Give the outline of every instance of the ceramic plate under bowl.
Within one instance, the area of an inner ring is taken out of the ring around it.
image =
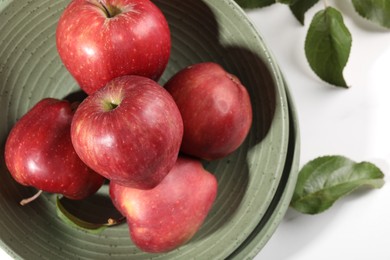
[[[188,65],[205,61],[213,61],[219,63],[229,72],[239,77],[250,93],[254,114],[253,126],[244,144],[233,154],[223,159],[205,164],[208,170],[217,176],[219,187],[217,199],[203,226],[190,242],[176,250],[165,254],[149,254],[141,252],[131,243],[126,224],[110,228],[99,234],[89,233],[67,225],[56,216],[55,195],[46,194],[24,208],[18,204],[21,198],[32,196],[35,190],[18,184],[11,178],[4,164],[4,144],[8,133],[13,125],[27,110],[44,97],[64,98],[80,90],[60,61],[55,47],[55,30],[59,17],[69,1],[49,0],[34,1],[26,0],[7,0],[0,2],[0,138],[1,145],[0,168],[0,245],[14,258],[37,259],[72,259],[76,258],[91,259],[187,259],[196,257],[200,259],[225,259],[242,244],[265,216],[277,190],[284,170],[289,140],[289,126],[288,103],[280,72],[260,37],[243,12],[232,0],[207,1],[155,0],[166,16],[172,32],[172,54],[166,71],[161,78],[161,84],[167,81],[174,73]],[[75,213],[83,217],[98,217],[100,213],[106,213],[110,205],[106,186],[100,190],[99,194],[86,201],[81,208],[74,206]]]

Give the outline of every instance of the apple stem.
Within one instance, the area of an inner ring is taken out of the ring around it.
[[[20,201],[20,205],[24,206],[25,205],[33,201],[39,197],[42,193],[44,191],[40,190],[37,193],[32,196],[28,198],[26,198]]]
[[[105,3],[102,2],[104,1],[99,1],[100,5],[104,8],[102,8],[105,13],[109,19],[110,18],[112,17],[108,9],[105,4]]]
[[[102,107],[105,112],[111,111],[115,109],[119,106],[121,101],[111,100],[104,100],[102,104],[103,107]]]
[[[107,4],[105,0],[99,0],[98,2],[99,6],[98,6],[105,14],[107,18],[112,18],[122,13],[123,13],[122,7],[114,6],[116,5]]]
[[[110,102],[108,106],[109,108],[109,110],[114,110],[117,106],[118,108],[118,104],[114,103],[115,102]]]
[[[109,226],[112,226],[117,225],[123,223],[126,219],[126,218],[122,216],[122,217],[118,219],[110,218],[107,220],[107,224],[105,225]]]

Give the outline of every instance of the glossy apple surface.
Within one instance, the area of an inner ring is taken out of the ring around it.
[[[199,160],[180,156],[170,172],[159,185],[152,189],[148,190],[135,189],[121,186],[114,182],[110,182],[110,195],[113,203],[117,208],[127,219],[131,238],[135,245],[144,251],[153,253],[166,252],[175,249],[189,241],[198,230],[204,221],[215,200],[217,189],[217,183],[216,178],[212,174],[205,170]]]
[[[56,32],[56,42],[58,52],[65,66],[86,93],[90,94],[104,86],[113,78],[124,75],[141,75],[156,80],[161,76],[168,62],[171,46],[170,31],[166,20],[161,10],[150,1],[140,0],[72,0],[64,11],[59,20]]]
[[[70,130],[71,123],[74,113],[69,102],[50,98],[45,98],[39,102],[33,107],[15,124],[7,138],[5,148],[5,159],[6,165],[14,179],[21,184],[27,186],[32,186],[43,191],[62,194],[71,199],[83,199],[96,192],[104,182],[104,178],[93,171],[84,164],[77,155],[71,143]]]
[[[252,122],[252,110],[250,98],[246,89],[241,83],[238,78],[224,70],[220,65],[210,62],[196,64],[185,68],[173,76],[164,86],[173,97],[178,106],[182,116],[184,124],[184,133],[181,151],[187,154],[208,160],[218,159],[226,156],[236,150],[244,141],[250,129]]]
[[[178,155],[183,133],[183,125],[180,113],[174,101],[167,91],[153,80],[139,76],[122,76],[111,81],[103,88],[89,96],[79,105],[73,120],[71,130],[72,141],[76,151],[84,162],[93,169],[107,178],[126,186],[145,189],[152,188],[160,182],[174,165]]]

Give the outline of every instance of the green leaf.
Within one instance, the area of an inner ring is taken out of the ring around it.
[[[305,51],[306,57],[313,71],[323,80],[333,85],[343,87],[348,87],[343,76],[343,70],[348,60],[352,43],[352,38],[350,32],[344,24],[341,13],[337,10],[331,7],[327,7],[327,8],[316,13],[309,27],[305,42]]]
[[[315,214],[322,212],[332,206],[336,200],[350,193],[360,187],[365,186],[373,188],[380,188],[384,185],[383,174],[380,169],[371,163],[367,162],[357,163],[343,156],[324,156],[311,161],[304,166],[299,173],[297,182],[291,202],[291,206],[302,213]]]
[[[388,0],[352,0],[353,5],[356,11],[363,17],[386,28],[390,28],[390,1]]]
[[[290,5],[290,9],[298,21],[303,25],[304,25],[304,16],[307,11],[319,1],[320,0],[294,0]]]
[[[288,4],[289,5],[298,0],[276,0],[276,2],[284,4]]]
[[[259,8],[268,6],[273,4],[276,3],[276,0],[236,0],[236,3],[242,7],[242,8],[247,9]]]
[[[108,227],[111,226],[118,224],[122,221],[122,219],[118,221],[111,219],[107,220],[109,221],[105,223],[94,223],[81,219],[70,212],[64,205],[65,204],[61,202],[61,197],[60,199],[57,195],[56,202],[57,216],[63,221],[67,224],[73,227],[75,227],[88,232],[97,234],[100,233]]]

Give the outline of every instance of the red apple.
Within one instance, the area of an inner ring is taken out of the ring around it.
[[[152,1],[138,0],[73,0],[64,11],[58,22],[56,33],[57,50],[65,66],[86,93],[90,94],[104,86],[113,78],[124,75],[140,75],[156,80],[161,76],[168,62],[171,46],[170,31],[166,19],[161,11]]]
[[[204,159],[209,160],[219,159],[226,156],[236,150],[244,141],[250,129],[252,122],[252,109],[249,95],[246,89],[237,77],[225,71],[220,65],[210,62],[206,62],[193,65],[185,68],[173,76],[164,86],[173,97],[178,106],[181,113],[184,125],[184,133],[181,150],[184,153]]]
[[[107,178],[122,185],[145,189],[153,188],[165,177],[173,166],[177,158],[183,133],[183,125],[180,113],[174,101],[167,91],[153,80],[144,77],[134,76],[123,76],[110,81],[106,86],[89,96],[79,105],[73,120],[71,130],[72,141],[76,151],[82,160],[93,169]]]
[[[144,251],[154,253],[164,252],[172,250],[182,245],[191,239],[203,223],[215,199],[217,191],[217,183],[216,178],[212,174],[205,170],[199,160],[180,156],[175,165],[170,172],[159,185],[150,190],[143,190],[125,187],[119,185],[114,182],[110,182],[110,195],[113,203],[117,208],[127,219],[131,238],[135,245]]]
[[[51,98],[45,98],[39,102],[26,113],[13,127],[6,141],[5,150],[5,159],[6,165],[14,179],[21,184],[27,186],[32,186],[40,190],[55,193],[59,193],[71,199],[83,199],[96,192],[104,182],[104,178],[91,170],[78,157],[71,143],[70,128],[74,112],[69,102]]]

